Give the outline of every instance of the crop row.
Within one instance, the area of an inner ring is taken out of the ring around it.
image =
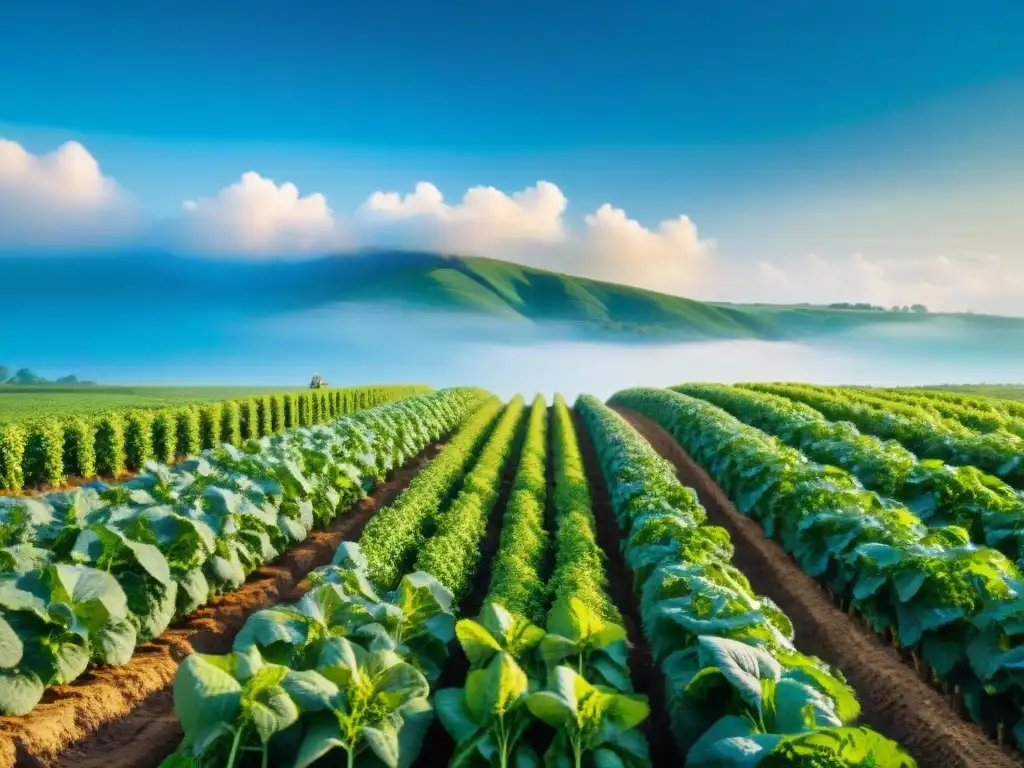
[[[921,399],[941,403],[952,403],[1012,417],[1016,419],[1024,420],[1024,403],[1010,399],[962,392],[908,388],[896,388],[883,391],[912,395]]]
[[[446,664],[448,644],[455,636],[454,596],[435,575],[422,571],[403,575],[394,591],[383,590],[371,580],[377,568],[360,544],[341,544],[332,564],[311,574],[312,589],[295,605],[279,605],[252,615],[235,638],[233,653],[223,656],[192,654],[180,667],[174,683],[175,704],[185,736],[177,752],[165,761],[164,766],[212,766],[234,768],[245,751],[261,753],[262,764],[304,768],[332,751],[342,750],[347,765],[381,764],[395,768],[412,765],[434,714],[428,692]],[[446,554],[473,571],[480,541],[473,535],[455,537],[451,533],[471,525],[480,514],[487,516],[497,497],[496,485],[512,455],[523,404],[518,398],[495,421],[488,405],[490,433],[446,512],[436,517],[449,523],[425,538],[425,546],[444,538]],[[437,459],[479,443],[479,425],[471,423]],[[440,499],[434,485],[407,488],[395,506],[410,506],[402,498],[410,494]],[[397,533],[411,546],[420,539],[421,531],[409,528]],[[472,572],[453,580],[465,585]]]
[[[1024,496],[999,479],[971,466],[950,466],[939,460],[919,461],[915,455],[898,443],[863,434],[849,422],[832,422],[806,404],[775,395],[742,388],[711,384],[688,384],[674,387],[675,391],[705,400],[725,410],[747,424],[775,436],[815,461],[840,467],[850,472],[869,489],[903,502],[929,526],[956,524],[968,530],[973,541],[996,548],[1019,563],[1024,559]]]
[[[238,588],[250,572],[305,538],[310,530],[352,506],[386,474],[461,423],[486,395],[482,390],[462,388],[415,396],[340,419],[332,423],[248,441],[241,448],[226,445],[172,467],[153,465],[141,475],[117,487],[78,489],[41,498],[0,497],[0,533],[4,538],[0,558],[0,712],[20,715],[33,709],[47,687],[74,681],[90,663],[125,664],[138,644],[159,635],[175,617],[187,615],[213,594]]]
[[[649,765],[647,742],[637,727],[650,712],[645,697],[633,694],[627,663],[626,633],[620,624],[607,619],[591,605],[609,602],[592,590],[604,581],[603,565],[593,535],[593,518],[587,495],[580,495],[579,481],[586,482],[570,416],[562,398],[556,398],[553,414],[553,456],[546,457],[546,409],[542,397],[533,402],[514,488],[509,501],[491,585],[479,617],[461,619],[456,626],[457,637],[470,666],[463,687],[437,690],[434,701],[440,720],[457,745],[451,765],[538,766],[541,762],[526,734],[534,723],[544,723],[555,731],[544,757],[544,765]],[[556,565],[549,584],[545,584],[543,570],[549,546],[544,514],[546,498],[545,458],[553,459],[556,488],[554,502]],[[573,553],[581,557],[572,563],[566,558]],[[522,611],[535,612],[538,623]]]
[[[897,403],[872,403],[864,396],[860,400],[848,390],[826,390],[804,385],[748,384],[745,388],[782,396],[811,406],[833,421],[850,421],[863,432],[887,439],[895,439],[922,459],[939,459],[958,466],[974,466],[1005,481],[1016,488],[1024,488],[1024,439],[1007,432],[978,433],[954,421],[923,409]]]
[[[865,395],[871,398],[870,402],[880,405],[892,403],[924,409],[940,418],[951,419],[967,428],[983,432],[1005,431],[1024,438],[1024,420],[1015,417],[1000,408],[990,406],[982,402],[970,403],[932,398],[910,391],[879,389],[843,388],[842,392],[857,395]]]
[[[190,456],[223,443],[239,445],[242,441],[281,433],[286,429],[326,423],[349,413],[428,391],[426,386],[376,386],[265,395],[211,403],[156,409],[118,409],[92,416],[74,415],[0,424],[0,490],[13,491],[42,486],[59,486],[69,477],[90,478],[96,475],[117,479],[127,471],[139,471],[150,459],[169,464],[177,457]]]
[[[645,634],[665,677],[673,732],[690,768],[794,764],[818,758],[821,764],[855,766],[863,765],[914,766],[914,762],[899,746],[867,728],[854,726],[861,710],[855,694],[838,671],[794,648],[792,622],[769,600],[755,594],[743,574],[731,564],[732,547],[726,530],[706,524],[706,515],[694,492],[678,483],[673,467],[618,415],[591,396],[581,396],[576,405],[592,435],[601,468],[623,536],[623,551],[635,575]]]
[[[1024,648],[1024,587],[1017,567],[1001,553],[971,544],[967,532],[956,526],[929,528],[905,506],[866,490],[846,470],[812,463],[804,455],[703,400],[665,390],[635,389],[617,393],[612,402],[643,414],[665,428],[730,496],[740,512],[758,520],[767,536],[777,539],[808,575],[825,583],[844,606],[852,608],[878,632],[891,636],[896,644],[919,655],[940,679],[959,692],[970,715],[979,722],[1013,727],[1017,742],[1024,741],[1021,707],[1024,697],[1017,671]]]

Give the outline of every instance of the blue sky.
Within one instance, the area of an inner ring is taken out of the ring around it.
[[[825,290],[802,280],[801,260],[813,253],[838,265],[818,282],[846,286],[854,273],[865,282],[850,299],[934,300],[951,308],[1024,310],[1024,265],[1018,295],[990,283],[1024,258],[1024,66],[1024,4],[1017,2],[753,2],[712,3],[648,2],[539,3],[407,2],[376,3],[155,0],[147,3],[98,1],[14,3],[5,9],[0,39],[0,135],[40,155],[71,139],[80,141],[148,216],[175,216],[184,200],[213,196],[247,171],[324,196],[335,211],[351,211],[376,190],[409,192],[417,181],[430,181],[454,201],[473,185],[491,185],[510,193],[547,179],[569,198],[565,217],[573,227],[606,202],[651,228],[685,213],[715,245],[715,263],[740,266],[750,278],[742,289],[716,278],[663,281],[674,290],[709,298],[758,299],[762,278],[778,276],[777,295],[811,298]],[[919,277],[940,257],[957,261],[940,290]],[[978,275],[980,288],[968,294],[957,292],[965,274]],[[599,275],[629,280],[629,265]],[[846,262],[863,253],[871,268]],[[895,294],[878,286],[903,281]],[[986,254],[985,266],[963,254]]]

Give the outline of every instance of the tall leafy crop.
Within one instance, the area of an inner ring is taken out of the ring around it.
[[[868,491],[842,469],[819,465],[760,431],[746,425],[710,403],[670,391],[638,389],[619,392],[611,401],[647,415],[668,430],[726,491],[741,513],[757,518],[768,536],[777,539],[808,575],[821,580],[880,632],[891,630],[897,643],[920,655],[940,678],[960,687],[969,714],[978,721],[1003,723],[1013,728],[1016,740],[1024,740],[1021,707],[1024,697],[1014,669],[1024,638],[1024,586],[1019,569],[1001,553],[971,544],[966,530],[955,526],[928,528],[906,507]]]
[[[915,393],[896,390],[870,389],[863,392],[871,397],[871,401],[882,406],[892,402],[910,406],[923,408],[941,417],[955,420],[967,428],[983,432],[993,432],[1003,430],[1024,438],[1024,420],[1018,419],[999,409],[990,406],[984,402],[970,403],[924,397]],[[843,389],[844,392],[851,391],[855,396],[860,391]]]
[[[221,444],[222,416],[223,407],[221,403],[210,403],[199,407],[201,445],[203,449],[210,449]]]
[[[175,411],[176,435],[175,451],[177,455],[188,456],[198,454],[202,449],[202,421],[199,409],[193,406],[185,406]]]
[[[95,439],[96,429],[94,424],[88,418],[77,416],[63,418],[63,465],[65,474],[78,477],[89,478],[95,474],[96,461],[95,452]]]
[[[177,424],[175,412],[167,408],[152,413],[152,441],[153,457],[156,462],[166,464],[172,464],[176,456],[176,430]]]
[[[25,484],[32,486],[45,484],[58,485],[63,481],[63,428],[58,420],[50,418],[39,420],[29,428],[25,444],[23,463]]]
[[[126,414],[124,422],[125,458],[125,465],[128,470],[138,471],[153,457],[152,442],[152,413],[148,411],[133,411]]]
[[[915,762],[894,744],[866,729],[849,728],[861,711],[856,697],[839,672],[794,648],[792,622],[770,601],[755,594],[744,576],[730,562],[733,550],[725,530],[705,524],[705,513],[692,490],[679,484],[673,469],[620,417],[591,396],[581,396],[576,405],[592,436],[612,504],[624,536],[623,551],[636,577],[645,634],[665,677],[674,736],[685,754],[687,767],[778,765],[783,754],[810,760],[812,755],[832,766],[859,766],[874,758],[876,765],[913,766]],[[833,749],[817,750],[831,734]],[[811,746],[807,738],[822,733]]]
[[[23,464],[26,436],[25,431],[20,424],[0,424],[0,489],[12,491],[17,491],[22,489],[24,485],[24,473]]]
[[[124,474],[125,464],[124,420],[121,414],[117,412],[109,412],[99,417],[96,424],[95,444],[96,469],[99,474],[116,478]]]
[[[0,711],[10,715],[31,711],[47,686],[73,680],[91,656],[108,663],[126,663],[136,643],[160,634],[174,617],[190,612],[216,592],[237,588],[250,572],[305,537],[316,521],[325,522],[354,503],[394,468],[461,423],[486,395],[475,389],[455,389],[419,396],[340,419],[336,423],[248,442],[241,450],[227,445],[171,468],[151,463],[147,472],[119,486],[57,493],[38,498],[0,497],[0,609],[19,641],[8,646],[27,649],[0,659]]]

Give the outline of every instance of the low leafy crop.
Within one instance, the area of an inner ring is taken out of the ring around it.
[[[386,589],[394,588],[411,566],[416,553],[429,533],[430,526],[452,496],[476,458],[479,448],[490,433],[502,408],[501,402],[493,397],[484,401],[440,454],[415,476],[405,491],[390,505],[378,511],[366,525],[358,543],[368,561],[371,577],[375,583]]]
[[[895,744],[866,729],[849,728],[861,711],[855,695],[838,671],[794,648],[792,623],[770,600],[756,595],[741,572],[731,565],[732,548],[725,530],[705,524],[706,516],[693,491],[680,485],[673,469],[620,417],[591,396],[581,396],[576,406],[592,436],[614,511],[624,537],[623,550],[640,596],[644,633],[665,675],[673,735],[686,756],[687,767],[783,765],[783,755],[814,755],[825,764],[836,766],[884,765],[913,767],[914,761]],[[815,737],[813,747],[833,745],[815,753],[803,743]],[[616,395],[632,405],[641,396]]]
[[[543,397],[537,395],[530,408],[525,436],[516,474],[505,512],[498,553],[492,564],[491,580],[488,597],[511,612],[525,617],[534,622],[542,621],[545,612],[546,596],[543,569],[549,546],[548,534],[545,529],[545,510],[547,491],[545,468],[547,455],[547,410]]]
[[[460,600],[464,596],[480,556],[480,545],[486,531],[487,521],[499,496],[502,474],[516,448],[516,436],[524,409],[523,397],[517,396],[508,403],[473,468],[466,476],[461,489],[444,514],[437,519],[437,528],[419,551],[415,564],[416,569],[430,573]]]
[[[886,441],[861,433],[849,422],[830,422],[810,406],[778,396],[737,387],[709,384],[689,384],[672,388],[677,392],[699,398],[719,406],[745,423],[773,435],[816,461],[846,469],[869,489],[901,501],[930,526],[958,525],[968,530],[973,541],[996,548],[1019,563],[1024,561],[1024,496],[997,478],[970,466],[951,466],[935,459],[919,461],[915,455],[895,441]]]
[[[480,617],[458,621],[455,632],[471,667],[463,687],[438,690],[434,703],[443,726],[456,741],[455,765],[491,764],[501,767],[539,765],[541,760],[523,737],[532,723],[545,723],[556,731],[544,758],[546,765],[649,765],[646,740],[636,728],[650,713],[645,697],[634,695],[628,672],[626,634],[620,623],[609,621],[590,606],[595,602],[604,609],[607,597],[595,601],[594,586],[600,591],[604,580],[601,558],[592,556],[587,542],[593,543],[593,520],[574,431],[563,399],[556,397],[554,435],[556,545],[563,558],[556,566],[558,592],[549,610],[542,610],[550,593],[540,573],[548,548],[543,512],[545,433],[546,410],[540,397],[532,406],[515,488],[528,494],[529,503],[514,504],[515,489],[510,499],[496,563],[519,563],[495,574]],[[505,601],[532,609],[538,605],[546,619],[546,630],[534,624],[528,616],[509,610]],[[541,529],[518,540],[514,535],[528,521]],[[583,556],[573,564],[564,558],[571,552]],[[575,579],[568,571],[578,569]]]
[[[969,716],[980,722],[998,724],[1024,742],[1024,720],[1020,717],[1024,695],[1015,670],[1024,637],[1024,583],[1017,567],[1001,553],[971,544],[967,531],[959,527],[929,528],[906,507],[866,490],[844,470],[811,463],[805,456],[704,401],[665,390],[635,389],[618,393],[612,401],[651,417],[669,431],[724,489],[741,513],[757,518],[768,537],[776,538],[809,576],[819,579],[879,632],[890,632],[898,645],[913,651],[930,666],[936,676],[959,689]]]
[[[486,394],[476,389],[454,389],[418,396],[340,419],[332,424],[250,441],[241,448],[225,446],[173,467],[150,464],[147,472],[119,486],[78,489],[37,498],[0,497],[0,608],[18,640],[0,662],[0,712],[17,715],[31,710],[49,685],[70,682],[80,665],[68,667],[63,660],[72,648],[82,658],[117,663],[104,648],[113,641],[130,656],[135,643],[160,634],[174,616],[186,614],[205,602],[210,594],[239,587],[248,573],[306,537],[310,529],[352,505],[389,472],[463,421]],[[78,588],[65,586],[72,566]],[[92,589],[102,579],[102,593]]]
[[[808,404],[833,420],[850,422],[866,433],[898,441],[923,459],[939,459],[954,465],[974,466],[1003,480],[1016,488],[1024,488],[1024,438],[1004,431],[979,433],[954,420],[920,407],[855,395],[850,390],[820,389],[805,385],[750,384],[747,388],[779,395]]]

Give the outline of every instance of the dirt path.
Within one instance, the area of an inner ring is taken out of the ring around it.
[[[758,523],[740,514],[710,477],[658,424],[636,413],[620,408],[619,412],[667,459],[675,465],[680,481],[696,490],[711,523],[727,529],[735,547],[734,563],[748,578],[755,591],[774,600],[793,622],[798,648],[840,668],[862,703],[864,723],[907,747],[922,768],[1007,768],[1024,766],[1024,755],[998,746],[977,726],[967,722],[953,712],[944,698],[901,662],[894,649],[884,647],[830,602],[822,589],[801,571],[776,542],[766,539]]]
[[[485,536],[481,544],[480,560],[469,591],[458,606],[457,618],[474,618],[479,615],[490,586],[492,564],[498,550],[503,519],[516,474],[529,415],[528,409],[520,419],[507,465],[503,469],[499,496],[488,518]],[[430,768],[437,766],[447,765],[454,753],[455,743],[436,716],[426,735],[418,758],[413,764],[414,768]],[[469,671],[469,663],[457,640],[453,639],[449,645],[449,658],[441,675],[432,686],[432,692],[445,688],[463,687]]]
[[[180,660],[192,652],[221,653],[230,651],[233,639],[250,614],[276,603],[298,599],[308,586],[303,580],[310,571],[329,562],[341,541],[356,539],[372,515],[400,494],[423,465],[437,455],[444,443],[438,443],[397,471],[395,475],[325,530],[312,532],[306,540],[269,565],[255,571],[241,589],[215,599],[152,642],[139,647],[127,666],[92,670],[71,685],[53,688],[31,714],[21,718],[0,718],[0,736],[11,736],[17,748],[17,767],[62,766],[69,768],[152,768],[177,747],[181,737],[170,688]]]
[[[682,765],[683,761],[671,734],[671,728],[665,704],[665,686],[663,673],[656,666],[643,634],[638,602],[632,588],[633,576],[626,564],[620,548],[621,534],[613,512],[591,438],[578,416],[574,413],[574,422],[588,480],[596,526],[597,541],[607,556],[606,567],[610,597],[622,615],[630,644],[629,665],[631,677],[636,692],[648,696],[652,713],[642,728],[648,741],[652,765],[656,768]]]

